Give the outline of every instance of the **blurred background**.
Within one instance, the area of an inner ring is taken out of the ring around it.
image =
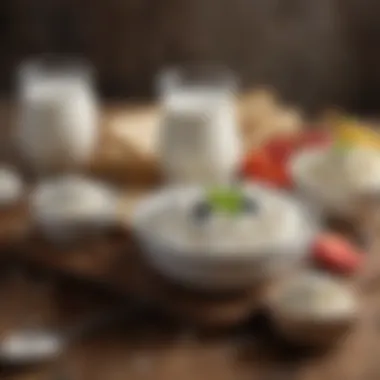
[[[336,105],[361,114],[378,114],[380,109],[380,2],[374,0],[0,0],[0,96],[12,100],[16,69],[21,62],[38,54],[53,53],[84,56],[97,69],[99,90],[104,100],[149,101],[154,99],[154,80],[158,72],[169,65],[193,62],[225,63],[238,74],[244,92],[263,86],[273,86],[284,101],[312,114]],[[62,359],[61,367],[74,366],[75,376],[63,377],[61,369],[49,368],[33,376],[4,376],[0,364],[0,378],[5,380],[48,379],[57,378],[102,380],[147,379],[243,379],[248,378],[273,379],[290,372],[289,379],[323,378],[328,379],[346,378],[345,371],[354,371],[350,378],[363,378],[364,369],[379,362],[368,353],[378,351],[380,342],[372,324],[366,323],[360,332],[356,351],[350,346],[338,358],[330,356],[330,377],[326,377],[323,366],[308,367],[308,362],[296,363],[299,377],[293,376],[292,354],[285,347],[280,353],[270,348],[280,346],[276,340],[270,341],[269,348],[258,347],[256,334],[251,333],[251,325],[242,327],[231,341],[203,341],[194,334],[192,326],[179,327],[168,321],[158,323],[155,317],[122,327],[122,331],[93,342],[81,343]],[[125,297],[95,290],[91,281],[82,292],[77,290],[85,284],[59,281],[53,276],[38,273],[37,280],[10,266],[8,275],[0,274],[0,333],[28,323],[64,327],[99,309],[117,307]],[[132,144],[142,136],[121,138],[122,134],[113,133],[95,160],[101,172],[110,172],[110,167],[115,168],[115,177],[128,175],[134,170],[140,174],[145,170],[150,179],[152,162],[151,144]],[[98,264],[92,252],[83,250],[83,254],[70,256],[74,266],[85,271],[93,261],[95,274],[111,273],[116,268],[124,269],[116,259],[108,265],[106,253],[100,252]],[[145,124],[150,128],[150,114],[138,110],[139,114],[115,116],[110,122],[115,131]],[[0,156],[6,156],[12,148],[4,137],[0,136]],[[0,102],[0,125],[5,128],[8,123]],[[265,343],[269,340],[265,324],[258,327]],[[359,346],[367,337],[371,337],[373,346]],[[290,357],[283,362],[278,361],[285,353]],[[371,359],[357,360],[358,353]],[[346,363],[354,363],[355,371]]]
[[[152,97],[153,79],[158,70],[169,64],[193,61],[213,61],[226,63],[240,75],[244,89],[260,84],[273,85],[286,100],[311,111],[335,104],[360,112],[377,112],[377,98],[380,93],[380,51],[377,46],[380,35],[380,3],[375,0],[161,0],[1,0],[0,5],[0,89],[4,95],[11,93],[14,69],[20,61],[34,54],[49,52],[60,53],[78,53],[92,61],[98,71],[100,90],[104,96],[139,99]]]

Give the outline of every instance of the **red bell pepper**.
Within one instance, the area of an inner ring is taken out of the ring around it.
[[[354,274],[360,267],[365,256],[357,250],[352,244],[342,237],[331,233],[327,234],[323,234],[318,237],[314,243],[312,249],[312,260],[318,265],[333,272],[347,275]]]

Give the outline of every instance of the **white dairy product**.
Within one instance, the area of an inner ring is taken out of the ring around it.
[[[346,177],[348,185],[352,190],[352,192],[359,193],[361,192],[366,193],[370,193],[377,190],[380,191],[380,152],[373,149],[363,149],[358,148],[354,149],[346,155],[346,159],[344,163],[344,177]]]
[[[245,211],[238,215],[233,216],[221,213],[211,213],[203,219],[194,214],[195,209],[204,196],[204,190],[196,186],[183,191],[174,192],[167,203],[162,202],[147,216],[141,220],[141,227],[151,235],[157,242],[176,249],[184,254],[191,252],[201,252],[206,255],[248,255],[270,253],[283,250],[285,251],[303,241],[307,241],[314,232],[313,228],[297,203],[295,203],[273,190],[257,186],[246,186],[243,191],[252,203],[253,209]]]
[[[39,171],[43,171],[53,168],[80,165],[87,161],[92,154],[97,138],[98,117],[96,99],[90,84],[80,78],[73,76],[57,76],[27,80],[19,98],[19,116],[17,130],[17,144],[21,152],[32,166]]]
[[[331,210],[334,209],[344,213],[352,213],[352,208],[360,197],[380,192],[380,152],[372,149],[368,149],[357,147],[345,152],[337,152],[330,149],[321,148],[306,150],[296,155],[291,163],[291,170],[295,181],[300,190],[307,196],[324,207]]]
[[[56,180],[43,182],[36,188],[32,197],[32,210],[35,216],[40,222],[64,225],[68,223],[85,223],[93,225],[112,222],[116,217],[116,194],[106,186],[100,183],[77,176],[65,176]]]
[[[172,96],[168,96],[163,106],[161,128],[159,156],[163,168],[168,180],[172,182],[183,183],[210,183],[230,182],[240,158],[240,143],[237,131],[235,109],[235,100],[232,93],[222,92],[205,87],[199,86],[182,92],[175,92]]]
[[[7,206],[19,200],[22,194],[23,190],[23,184],[22,180],[18,174],[18,173],[7,167],[0,167],[0,206]]]
[[[328,276],[317,273],[305,273],[294,278],[281,287],[280,293],[277,295],[276,304],[282,315],[290,316],[301,319],[312,319],[317,321],[326,320],[344,319],[353,316],[357,311],[357,301],[350,288],[346,285]]]

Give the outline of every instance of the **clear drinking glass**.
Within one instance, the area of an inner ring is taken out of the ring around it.
[[[224,68],[210,65],[198,65],[177,68],[165,71],[159,76],[158,83],[162,113],[160,135],[159,156],[164,173],[170,182],[179,183],[212,183],[229,182],[233,176],[235,169],[240,157],[240,148],[235,111],[235,96],[237,89],[237,81],[233,73]]]
[[[19,66],[18,75],[17,91],[18,101],[18,110],[16,132],[16,143],[20,152],[34,170],[41,174],[52,171],[71,170],[86,163],[92,154],[97,139],[98,123],[98,110],[92,67],[85,62],[74,58],[53,56],[47,56],[23,63]]]

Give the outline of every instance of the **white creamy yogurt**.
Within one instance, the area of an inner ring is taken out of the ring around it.
[[[380,191],[380,152],[373,149],[364,149],[356,148],[347,154],[346,159],[343,165],[344,167],[344,175],[347,179],[348,184],[354,193],[371,193],[375,191]]]
[[[32,197],[32,209],[37,220],[47,225],[50,223],[60,225],[82,223],[92,225],[104,224],[106,225],[113,222],[116,218],[117,196],[107,185],[78,176],[65,176],[56,180],[43,182],[35,190]]]
[[[349,151],[342,153],[324,148],[316,148],[301,152],[294,157],[291,163],[290,169],[297,186],[305,196],[316,202],[316,206],[320,205],[331,211],[332,210],[347,214],[351,214],[357,200],[362,196],[380,193],[380,152],[375,150],[360,148],[353,148]]]
[[[23,182],[17,172],[7,167],[0,167],[0,206],[7,206],[14,203],[18,201],[22,195],[23,191]]]
[[[295,246],[300,242],[307,241],[314,232],[312,225],[298,204],[273,190],[257,186],[246,186],[244,191],[248,199],[252,201],[256,210],[234,216],[219,214],[213,214],[200,220],[194,216],[194,208],[204,195],[203,190],[195,187],[180,191],[174,191],[168,198],[168,203],[163,200],[147,217],[142,217],[139,223],[141,227],[163,244],[174,247],[185,254],[189,252],[201,252],[208,255],[251,255],[255,252],[260,253],[280,250]]]
[[[326,321],[350,317],[356,314],[358,305],[355,297],[348,285],[342,283],[328,276],[317,273],[305,273],[294,278],[282,286],[275,302],[277,308],[281,314],[298,319],[303,319],[321,321]]]

